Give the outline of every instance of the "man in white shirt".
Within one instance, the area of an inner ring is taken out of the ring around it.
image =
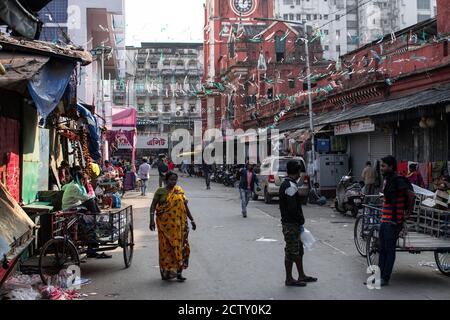
[[[141,195],[144,196],[146,195],[147,185],[148,181],[150,177],[150,173],[151,167],[148,163],[148,161],[145,157],[143,160],[143,164],[140,165],[138,172],[139,179],[142,181],[141,188]]]

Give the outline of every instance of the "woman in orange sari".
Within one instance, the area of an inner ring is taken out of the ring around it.
[[[182,271],[188,268],[189,262],[190,248],[188,240],[189,231],[188,218],[191,222],[193,230],[196,230],[196,225],[187,205],[188,201],[182,188],[177,186],[178,174],[169,171],[166,175],[166,187],[160,188],[156,191],[150,210],[150,230],[155,231],[157,225],[158,230],[159,248],[159,262],[162,279],[166,281],[176,278],[181,283],[187,279],[182,276]],[[156,214],[156,225],[155,222],[155,212]]]

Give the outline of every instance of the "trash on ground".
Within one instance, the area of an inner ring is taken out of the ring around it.
[[[261,238],[256,240],[256,242],[276,242],[279,240],[273,239],[267,239],[264,237]]]

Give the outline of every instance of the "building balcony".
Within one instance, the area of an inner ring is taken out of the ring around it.
[[[174,72],[174,70],[170,68],[171,69],[162,69],[161,72],[162,75],[172,75]]]
[[[145,98],[147,95],[147,91],[145,90],[140,90],[138,91],[137,89],[136,94],[136,95],[138,98],[145,99]]]

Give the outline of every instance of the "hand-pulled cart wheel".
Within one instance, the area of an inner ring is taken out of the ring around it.
[[[354,240],[356,248],[358,252],[362,257],[366,257],[366,253],[367,241],[369,231],[367,230],[367,226],[365,226],[365,220],[363,219],[367,219],[364,215],[360,215],[357,219],[355,223],[354,232]]]
[[[42,281],[47,286],[52,279],[52,278],[61,274],[61,272],[67,270],[71,266],[80,266],[80,258],[76,246],[70,241],[62,238],[60,239],[53,239],[47,242],[42,249],[39,259],[39,270]]]
[[[122,243],[124,260],[126,268],[129,268],[131,265],[133,257],[134,245],[134,237],[133,228],[131,225],[126,228],[123,238]]]
[[[437,251],[433,254],[435,255],[435,259],[437,266],[441,273],[447,276],[450,276],[450,252],[441,252]]]
[[[369,266],[379,265],[379,256],[380,250],[379,245],[380,247],[379,238],[379,231],[376,229],[372,229],[367,239],[366,248],[366,255],[368,267]]]

